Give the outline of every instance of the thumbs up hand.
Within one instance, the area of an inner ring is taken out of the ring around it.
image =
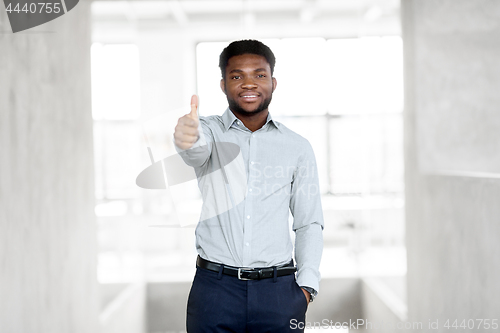
[[[192,117],[193,119],[198,120],[198,117],[197,110],[199,102],[198,101],[198,97],[197,95],[193,95],[191,98],[191,111],[188,115]]]
[[[185,150],[191,148],[198,139],[199,137],[198,124],[199,126],[199,118],[197,113],[198,103],[198,99],[197,95],[193,95],[191,99],[191,112],[179,118],[177,126],[175,127],[174,138],[175,144],[180,148]]]

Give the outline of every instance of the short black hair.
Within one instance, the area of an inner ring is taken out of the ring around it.
[[[261,42],[260,41],[248,39],[249,40],[243,40],[235,41],[231,43],[224,49],[220,55],[219,62],[219,66],[221,70],[221,74],[223,79],[225,79],[225,72],[229,59],[232,57],[245,54],[253,54],[263,56],[269,64],[271,71],[271,75],[273,75],[274,68],[276,60],[274,55],[270,48]]]

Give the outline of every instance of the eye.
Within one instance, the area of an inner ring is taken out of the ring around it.
[[[240,79],[241,77],[237,75],[233,76],[230,78],[234,80],[235,79]]]
[[[256,77],[260,78],[264,78],[267,76],[264,74],[260,74]]]

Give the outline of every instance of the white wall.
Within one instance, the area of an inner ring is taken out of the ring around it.
[[[405,141],[408,272],[408,308],[410,321],[439,321],[439,328],[431,332],[446,332],[444,325],[447,319],[459,321],[497,318],[500,310],[500,268],[499,264],[500,252],[500,207],[497,202],[500,195],[500,139],[499,89],[500,83],[500,2],[492,0],[471,1],[461,0],[420,1],[406,0],[402,2],[403,35],[405,54]],[[482,326],[479,330],[476,322],[474,332],[490,332]]]
[[[90,37],[89,2],[81,1],[73,10],[51,22],[25,32],[11,34],[6,11],[0,10],[0,112],[0,329],[1,333],[94,333],[99,331],[98,320],[99,302],[96,275],[96,231],[94,215],[92,125],[90,102]]]

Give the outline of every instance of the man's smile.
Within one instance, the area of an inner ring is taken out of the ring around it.
[[[256,92],[244,92],[238,95],[242,98],[244,102],[253,102],[258,100],[260,96],[261,95]]]

